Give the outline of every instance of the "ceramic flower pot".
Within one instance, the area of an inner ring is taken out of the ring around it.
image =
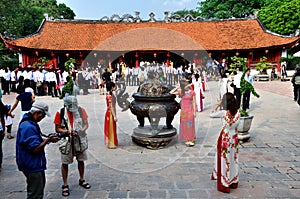
[[[250,136],[249,132],[248,131],[250,130],[252,122],[254,116],[250,115],[248,116],[246,116],[240,117],[240,121],[238,127],[237,126],[238,132],[238,138],[240,142],[245,142],[249,140]]]

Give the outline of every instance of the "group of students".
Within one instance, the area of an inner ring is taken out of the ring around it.
[[[51,67],[47,68],[43,67],[37,68],[31,67],[30,65],[25,68],[21,66],[11,71],[7,68],[0,71],[1,81],[2,86],[3,94],[10,94],[10,92],[17,92],[17,86],[22,84],[26,81],[29,81],[35,95],[42,96],[46,95],[54,97],[58,97],[61,93],[60,92],[60,87],[66,83],[66,79],[69,74],[65,71],[58,70]]]

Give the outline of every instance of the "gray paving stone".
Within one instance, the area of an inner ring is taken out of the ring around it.
[[[167,191],[165,190],[149,190],[149,194],[150,198],[166,198],[167,195]]]
[[[175,185],[174,182],[164,182],[162,183],[158,183],[159,189],[175,189]]]
[[[300,180],[300,135],[298,131],[299,121],[295,119],[299,114],[299,107],[292,103],[288,103],[289,98],[287,97],[260,90],[261,98],[251,98],[250,113],[255,115],[250,131],[251,135],[250,141],[239,145],[240,151],[239,158],[240,164],[239,187],[227,195],[216,190],[216,181],[209,180],[213,166],[216,140],[220,129],[221,121],[208,118],[211,108],[211,101],[217,94],[217,82],[208,82],[209,88],[206,92],[206,106],[203,112],[199,113],[199,117],[196,146],[192,148],[186,148],[182,142],[175,141],[169,146],[164,149],[155,151],[146,149],[132,143],[131,138],[132,128],[137,125],[136,119],[127,112],[122,112],[118,109],[119,120],[118,124],[118,135],[120,146],[115,150],[109,150],[103,146],[103,120],[106,106],[104,96],[99,96],[96,91],[91,90],[91,94],[86,96],[78,95],[79,103],[86,108],[89,115],[90,126],[88,130],[89,145],[88,158],[86,165],[85,178],[93,186],[89,191],[78,186],[78,174],[76,161],[69,166],[69,183],[71,191],[70,198],[197,198],[298,198],[300,194],[299,184]],[[15,140],[4,139],[3,144],[4,153],[3,168],[0,174],[0,188],[1,198],[26,198],[26,184],[24,175],[17,170],[15,159]],[[60,154],[56,144],[50,144],[46,149],[48,162],[46,174],[47,182],[45,189],[45,199],[61,198],[61,187],[62,183],[60,167]],[[52,116],[62,105],[62,101],[55,98],[43,97],[36,97],[50,104]],[[41,123],[42,132],[54,131],[53,118],[45,118]],[[4,103],[15,101],[15,94],[3,96]],[[283,101],[287,101],[284,106],[277,106],[274,111],[274,103],[279,104]],[[19,121],[18,114],[21,107],[17,107],[15,121]],[[179,117],[175,117],[173,125],[178,127]],[[13,125],[13,133],[16,132],[17,125]],[[285,118],[285,123],[281,122]]]
[[[147,191],[130,191],[129,194],[129,198],[146,198],[147,196]]]
[[[177,182],[176,185],[177,188],[180,189],[190,189],[192,187],[191,183],[187,182],[186,183],[184,182]]]
[[[171,198],[179,198],[184,199],[182,198],[187,198],[187,194],[186,194],[185,190],[168,190],[170,197]]]
[[[259,170],[263,173],[271,173],[272,175],[279,172],[278,171],[276,168],[272,167],[260,167]]]
[[[119,185],[115,183],[100,183],[99,187],[100,185],[100,190],[105,190],[109,191],[113,190],[117,190]]]
[[[300,174],[298,173],[294,174],[289,174],[290,177],[295,180],[300,181]]]
[[[110,191],[108,195],[108,198],[127,198],[127,191]]]
[[[205,189],[201,190],[203,189],[199,189],[197,190],[189,190],[188,193],[189,198],[195,199],[208,198],[209,198],[209,195]]]

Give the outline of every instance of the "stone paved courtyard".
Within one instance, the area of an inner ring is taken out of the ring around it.
[[[197,139],[195,147],[188,148],[180,142],[174,141],[166,148],[159,150],[151,150],[135,145],[131,140],[132,129],[139,124],[129,110],[125,112],[118,111],[119,120],[117,129],[120,146],[114,150],[110,150],[104,147],[103,134],[103,121],[106,107],[105,102],[105,97],[94,90],[90,90],[91,94],[78,96],[78,100],[81,106],[85,107],[89,116],[90,126],[88,130],[89,146],[89,159],[86,163],[86,180],[93,186],[89,191],[78,186],[78,179],[77,164],[73,163],[70,167],[69,179],[70,193],[69,198],[201,198],[298,198],[300,194],[300,136],[299,131],[300,108],[292,99],[292,87],[290,82],[273,81],[269,82],[255,82],[255,86],[261,97],[257,98],[251,95],[250,106],[250,113],[255,116],[250,131],[251,137],[249,142],[240,144],[240,175],[239,188],[234,190],[229,194],[218,192],[216,188],[216,182],[210,180],[215,150],[215,144],[221,125],[220,119],[212,119],[208,116],[217,97],[217,82],[211,80],[207,85],[207,90],[205,94],[205,110],[197,115],[196,123],[197,131]],[[17,170],[15,159],[15,139],[11,140],[5,139],[3,143],[4,157],[0,179],[0,188],[1,198],[26,198],[26,185],[24,175]],[[62,198],[61,193],[60,155],[57,144],[50,144],[46,149],[48,164],[48,169],[46,173],[47,182],[45,190],[45,198]],[[48,103],[50,107],[51,118],[45,118],[40,124],[45,135],[54,131],[53,119],[55,112],[64,104],[61,100],[45,96],[36,98]],[[16,95],[3,96],[3,102],[12,104]],[[178,130],[179,118],[178,113],[172,123]],[[15,133],[19,119],[17,116],[14,120],[13,132]],[[127,87],[128,92],[133,93],[137,87]],[[19,106],[15,112],[18,117],[20,110]]]

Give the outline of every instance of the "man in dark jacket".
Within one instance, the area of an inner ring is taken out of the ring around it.
[[[45,116],[45,115],[50,116],[48,109],[48,105],[41,101],[35,101],[32,106],[29,112],[24,115],[19,125],[17,134],[16,147],[16,160],[19,170],[23,172],[26,178],[27,186],[27,198],[37,199],[40,198],[42,199],[44,194],[44,189],[46,181],[45,179],[46,161],[45,153],[44,149],[47,143],[52,142],[56,142],[60,139],[56,136],[50,136],[45,139],[41,137],[42,133],[38,124]]]
[[[293,88],[294,96],[294,101],[297,101],[300,106],[300,69],[298,66],[295,70],[295,73],[294,73],[292,78],[291,81],[293,85],[294,89]]]
[[[105,70],[105,71],[102,75],[102,77],[105,82],[105,84],[106,84],[111,81],[111,75],[112,75],[107,69],[106,67]]]

